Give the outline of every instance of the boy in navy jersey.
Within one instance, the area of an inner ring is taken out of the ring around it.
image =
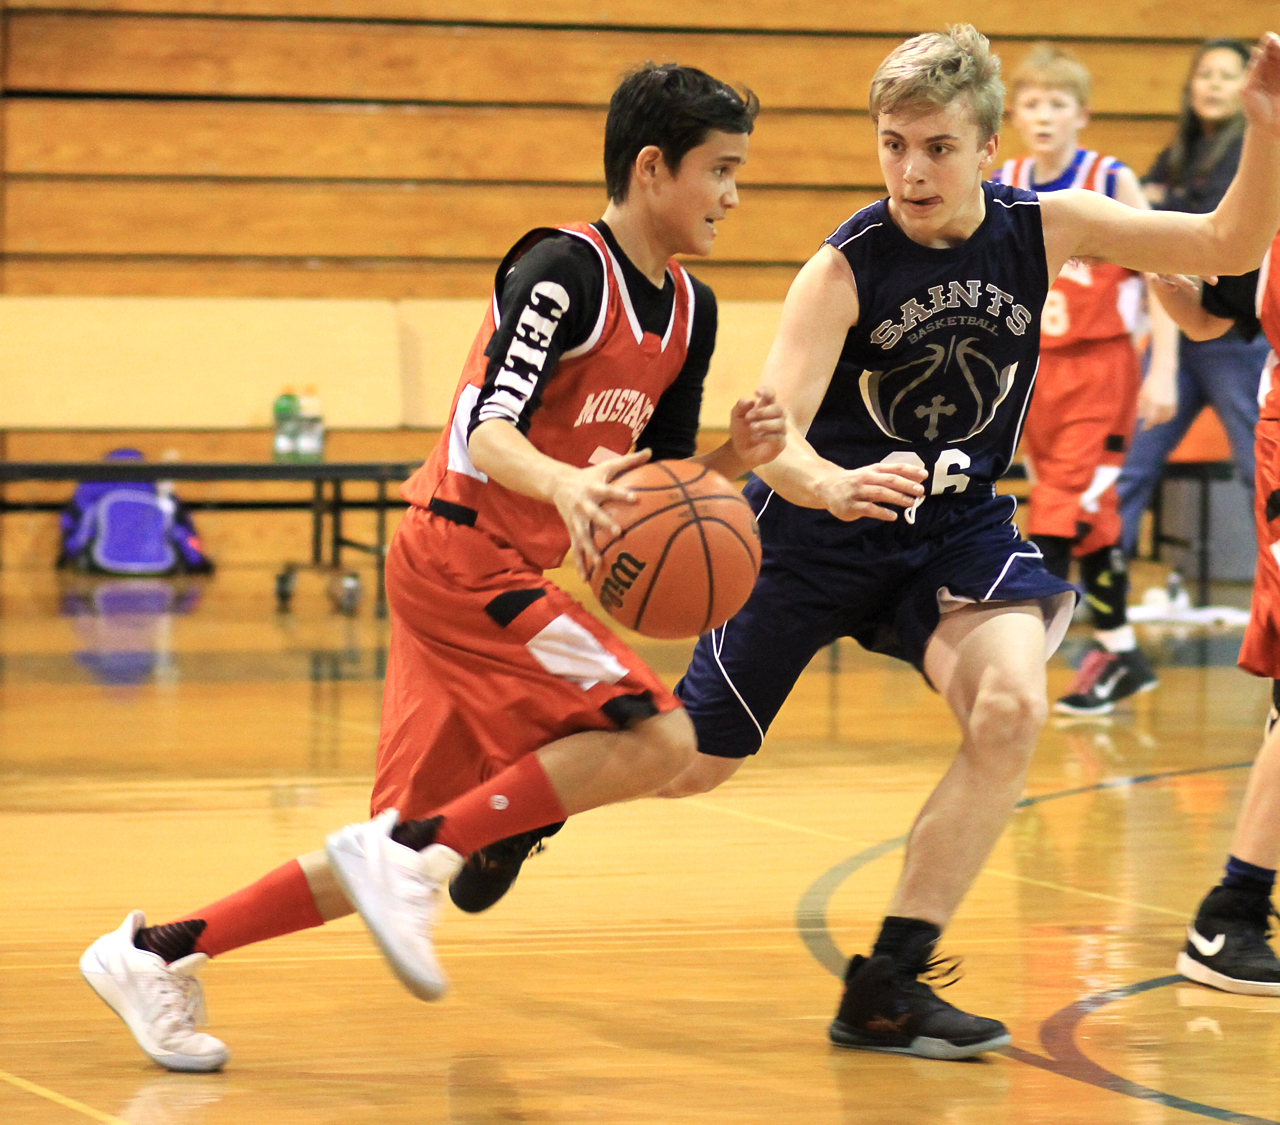
[[[542,574],[570,555],[584,573],[597,561],[592,528],[614,526],[601,505],[634,498],[614,478],[650,457],[693,457],[702,389],[716,335],[715,296],[674,261],[674,254],[709,254],[719,221],[737,204],[735,173],[746,157],[757,103],[697,69],[649,64],[627,77],[613,94],[604,135],[608,208],[598,221],[532,231],[519,240],[498,269],[493,297],[460,379],[449,424],[430,459],[403,488],[410,506],[393,539],[386,570],[391,632],[371,820],[333,833],[323,850],[289,861],[248,887],[164,925],[147,926],[140,910],[88,947],[80,970],[155,1062],[171,1070],[217,1070],[229,1056],[224,1043],[195,1029],[202,998],[196,975],[210,956],[359,911],[400,979],[422,999],[436,999],[447,986],[430,941],[434,918],[447,885],[463,909],[480,910],[507,888],[534,835],[578,812],[651,792],[681,771],[696,753],[692,728],[673,694],[622,640]],[[785,442],[783,411],[764,390],[731,409],[729,441],[698,459],[733,478],[774,455]],[[508,844],[494,865],[487,850],[504,839]]]
[[[999,837],[1021,793],[1028,761],[1047,714],[1045,664],[1067,627],[1075,595],[1011,525],[1015,501],[993,488],[1012,458],[1035,378],[1042,311],[1050,284],[1070,259],[1098,259],[1142,271],[1209,275],[1242,272],[1258,264],[1280,219],[1280,37],[1265,38],[1244,94],[1250,126],[1237,178],[1216,212],[1206,215],[1138,211],[1092,191],[1064,190],[1045,196],[982,180],[995,158],[1004,97],[997,61],[972,26],[908,40],[884,61],[872,82],[870,105],[889,197],[857,213],[830,236],[793,282],[763,377],[790,412],[787,448],[747,488],[758,514],[764,545],[764,566],[752,597],[736,617],[700,642],[678,691],[696,728],[700,753],[694,765],[661,792],[670,797],[705,791],[727,779],[753,753],[796,679],[819,649],[842,635],[915,664],[947,701],[961,726],[960,751],[909,830],[903,869],[871,957],[853,957],[830,1038],[840,1046],[960,1059],[1009,1042],[1004,1024],[956,1010],[919,979],[935,966],[934,946]],[[910,496],[905,480],[924,482],[923,495]]]

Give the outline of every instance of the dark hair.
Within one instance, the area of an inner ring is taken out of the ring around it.
[[[734,134],[751,133],[759,107],[758,98],[749,90],[740,93],[697,68],[648,62],[626,75],[611,97],[605,129],[604,162],[607,189],[611,201],[622,203],[628,195],[631,171],[642,148],[656,144],[668,169],[675,175],[685,154],[703,143],[711,130]]]
[[[1243,114],[1239,113],[1221,125],[1211,143],[1207,145],[1193,165],[1191,159],[1193,147],[1202,135],[1202,126],[1192,107],[1190,92],[1194,74],[1204,56],[1211,51],[1224,49],[1236,52],[1247,68],[1251,55],[1249,48],[1239,40],[1227,36],[1207,40],[1199,46],[1194,54],[1183,89],[1176,136],[1168,151],[1168,176],[1170,184],[1179,185],[1194,177],[1205,174],[1219,162],[1227,151],[1243,135],[1245,124]]]

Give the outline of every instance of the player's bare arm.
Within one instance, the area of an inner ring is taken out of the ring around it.
[[[1179,358],[1177,326],[1160,305],[1152,287],[1158,283],[1150,274],[1144,279],[1150,320],[1151,350],[1149,363],[1138,398],[1138,416],[1145,428],[1167,421],[1175,415],[1177,407],[1177,373]],[[1151,205],[1134,172],[1127,165],[1118,169],[1114,198],[1125,205],[1144,211],[1151,210]]]
[[[585,577],[600,559],[592,538],[594,528],[605,528],[615,535],[620,529],[602,505],[608,502],[634,503],[634,492],[612,483],[619,475],[647,461],[651,453],[646,449],[616,457],[581,469],[541,453],[516,427],[501,419],[490,419],[478,424],[469,437],[469,452],[473,465],[493,480],[519,494],[555,505],[569,533],[571,542],[570,554],[580,574]]]
[[[1140,212],[1096,193],[1074,190],[1056,192],[1041,201],[1047,261],[1051,279],[1071,257],[1097,258],[1144,272],[1213,275],[1239,275],[1258,267],[1280,223],[1280,36],[1268,32],[1256,48],[1241,95],[1247,126],[1238,172],[1216,210],[1204,215],[1175,212]]]
[[[772,388],[762,386],[749,398],[739,399],[730,411],[730,438],[717,449],[690,459],[700,463],[732,480],[774,459],[785,446],[787,438],[785,411]]]
[[[1226,333],[1233,325],[1234,321],[1213,315],[1202,307],[1199,285],[1194,288],[1157,282],[1153,290],[1161,306],[1172,320],[1190,339],[1198,341],[1215,339]]]
[[[859,308],[855,282],[848,261],[834,248],[824,245],[800,271],[785,300],[779,331],[766,360],[761,382],[774,388],[788,416],[785,448],[757,473],[768,485],[790,502],[808,508],[825,508],[842,521],[866,517],[889,521],[897,519],[896,512],[886,505],[908,508],[923,494],[924,469],[915,466],[877,464],[848,470],[818,455],[804,437],[825,395],[849,329],[857,323]]]

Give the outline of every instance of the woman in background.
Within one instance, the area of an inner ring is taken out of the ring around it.
[[[1167,459],[1206,404],[1214,407],[1230,440],[1239,480],[1251,491],[1254,477],[1253,433],[1259,412],[1257,397],[1260,374],[1268,349],[1261,336],[1250,344],[1234,328],[1219,339],[1197,342],[1180,336],[1176,386],[1161,385],[1154,376],[1143,389],[1140,417],[1169,419],[1136,432],[1117,484],[1122,525],[1121,544],[1130,557],[1135,553],[1142,514],[1149,505]],[[1245,126],[1239,98],[1250,50],[1236,39],[1210,39],[1197,49],[1183,93],[1181,113],[1175,138],[1158,156],[1142,183],[1154,208],[1199,213],[1211,212],[1222,198],[1239,162]]]

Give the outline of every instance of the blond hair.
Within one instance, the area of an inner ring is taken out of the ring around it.
[[[1000,59],[989,52],[989,41],[968,23],[951,26],[947,31],[921,34],[903,43],[886,57],[873,77],[870,92],[870,113],[874,122],[883,113],[892,113],[915,106],[945,107],[959,97],[966,99],[983,144],[998,132],[1003,114],[1004,87],[1000,77]]]
[[[1070,52],[1053,44],[1044,42],[1035,44],[1030,52],[1013,73],[1011,81],[1014,97],[1023,87],[1032,86],[1063,91],[1072,95],[1081,107],[1086,107],[1089,103],[1091,79],[1088,69]]]

